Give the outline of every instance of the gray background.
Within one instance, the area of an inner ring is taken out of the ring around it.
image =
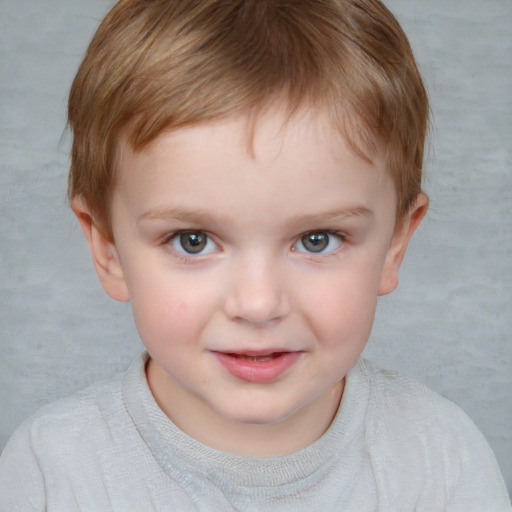
[[[431,210],[406,258],[398,291],[381,300],[372,337],[365,354],[379,364],[411,375],[463,407],[487,437],[496,454],[510,491],[512,487],[512,171],[512,0],[388,0],[387,5],[395,12],[410,38],[431,95],[433,118],[425,187],[431,198]],[[141,350],[128,305],[115,303],[104,294],[94,273],[81,232],[65,202],[69,139],[64,133],[66,97],[71,80],[95,27],[112,3],[108,0],[0,0],[0,348],[0,450],[16,426],[39,406],[126,367],[129,361]]]

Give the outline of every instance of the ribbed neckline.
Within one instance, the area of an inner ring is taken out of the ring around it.
[[[300,451],[284,456],[259,458],[242,456],[213,449],[197,441],[179,429],[160,409],[153,397],[146,380],[145,366],[149,356],[145,352],[132,363],[125,375],[123,385],[123,400],[136,428],[155,458],[169,475],[174,479],[193,478],[199,473],[219,487],[229,491],[243,492],[243,488],[250,490],[257,487],[268,494],[285,492],[289,484],[296,490],[301,480],[306,487],[319,478],[348,450],[356,436],[361,435],[369,398],[369,387],[362,363],[358,361],[347,377],[342,402],[333,423],[320,439]]]

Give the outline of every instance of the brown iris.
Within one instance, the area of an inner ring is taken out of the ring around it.
[[[207,246],[208,236],[204,232],[200,231],[184,231],[179,235],[180,243],[182,247],[187,253],[194,254],[200,253]]]
[[[312,232],[304,235],[301,239],[304,248],[310,252],[322,252],[328,246],[330,238],[328,233],[324,232]]]

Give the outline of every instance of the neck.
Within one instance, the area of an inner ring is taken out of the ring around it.
[[[233,422],[217,414],[198,398],[189,394],[173,381],[169,377],[160,366],[149,360],[146,371],[148,384],[158,405],[174,424],[189,436],[210,447],[222,451],[250,457],[271,457],[285,455],[298,451],[315,442],[326,432],[337,412],[344,388],[344,379],[333,387],[278,423],[268,425],[244,424]]]

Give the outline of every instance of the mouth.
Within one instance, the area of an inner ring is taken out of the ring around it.
[[[213,352],[213,354],[224,369],[232,376],[243,381],[255,383],[264,383],[277,380],[290,370],[299,361],[302,352],[298,351],[245,351],[243,352]]]
[[[241,360],[253,362],[264,362],[271,361],[287,353],[288,352],[274,352],[264,355],[256,356],[258,355],[253,355],[234,353],[227,353],[228,356]]]

